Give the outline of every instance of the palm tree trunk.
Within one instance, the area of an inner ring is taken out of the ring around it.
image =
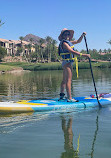
[[[41,62],[44,62],[43,54],[42,49],[41,47]]]

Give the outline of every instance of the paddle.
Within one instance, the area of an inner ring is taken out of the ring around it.
[[[95,91],[97,100],[98,102],[99,108],[103,107],[102,106],[99,101],[99,100],[98,96],[95,82],[93,72],[91,63],[91,59],[89,57],[89,61],[91,73],[93,81]],[[87,52],[89,55],[88,47],[86,39],[86,36],[84,36],[85,43],[86,45]]]

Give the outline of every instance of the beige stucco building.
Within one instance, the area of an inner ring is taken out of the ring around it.
[[[32,44],[30,42],[18,40],[9,40],[0,38],[0,46],[6,49],[7,53],[7,55],[11,56],[14,55],[14,57],[17,53],[17,50],[22,47],[23,48],[21,53],[20,54],[22,57],[24,53],[25,54],[30,54],[30,52],[34,52],[35,51],[34,44]],[[30,45],[28,44],[31,44],[30,50],[26,47],[26,46]]]

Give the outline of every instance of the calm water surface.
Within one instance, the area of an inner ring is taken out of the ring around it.
[[[3,158],[22,158],[20,157],[29,158],[68,158],[105,158],[111,158],[111,139],[110,135],[111,131],[111,110],[110,106],[109,106],[100,110],[96,109],[79,111],[64,112],[62,111],[57,112],[37,113],[15,114],[9,115],[0,115],[0,157]],[[5,101],[25,99],[48,98],[54,98],[58,97],[59,93],[60,85],[62,78],[62,71],[42,71],[40,72],[29,72],[14,74],[6,74],[0,75],[0,100]],[[79,79],[76,79],[76,75],[73,71],[72,90],[72,96],[86,96],[94,93],[94,89],[90,72],[90,70],[80,70],[79,73]],[[110,69],[95,69],[94,74],[98,93],[111,92],[111,76]]]

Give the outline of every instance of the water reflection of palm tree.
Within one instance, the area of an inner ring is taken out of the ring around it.
[[[66,121],[64,117],[62,117],[62,129],[64,133],[64,138],[65,142],[64,140],[64,145],[65,153],[64,151],[61,155],[61,158],[79,158],[78,154],[79,150],[79,137],[78,140],[78,145],[77,150],[74,150],[73,143],[73,138],[72,123],[72,118],[69,118],[67,125],[66,126]]]

